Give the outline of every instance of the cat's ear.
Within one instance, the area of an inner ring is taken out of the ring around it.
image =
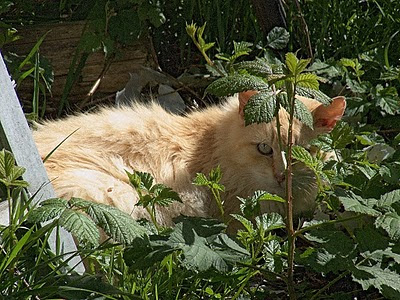
[[[244,108],[248,101],[250,97],[259,92],[253,90],[249,90],[249,91],[240,92],[238,96],[239,102],[239,113],[244,119]]]
[[[344,113],[346,106],[346,102],[344,96],[339,96],[334,98],[333,98],[332,102],[327,106],[322,105],[318,105],[312,113],[314,120],[314,129],[323,132],[329,132],[333,129],[337,122],[337,121],[341,119]]]

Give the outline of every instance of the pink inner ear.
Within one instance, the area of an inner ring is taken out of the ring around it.
[[[250,97],[259,92],[253,90],[249,90],[249,91],[240,92],[238,97],[239,99],[239,113],[243,118],[244,116],[244,108],[248,101]]]
[[[327,132],[331,131],[334,127],[336,125],[337,121],[341,119],[344,113],[346,106],[346,102],[344,97],[340,96],[335,97],[330,105],[326,106],[321,105],[316,108],[313,113],[314,117],[314,126]]]

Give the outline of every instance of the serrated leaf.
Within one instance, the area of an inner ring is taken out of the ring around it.
[[[45,222],[57,217],[59,217],[68,207],[65,200],[57,198],[53,198],[55,199],[48,199],[41,203],[41,206],[34,209],[29,212],[28,218],[28,222],[34,223]]]
[[[400,295],[400,285],[398,284],[400,281],[400,275],[393,271],[389,269],[383,269],[378,265],[373,266],[355,266],[356,269],[352,271],[352,277],[354,281],[359,283],[365,291],[366,290],[371,287],[374,287],[380,291],[384,296],[386,292],[391,294],[389,295],[395,295],[395,297],[390,297],[390,299],[399,299]],[[391,290],[390,293],[386,287],[390,287]]]
[[[317,89],[312,89],[307,87],[299,86],[298,86],[296,90],[296,94],[305,97],[314,99],[324,104],[324,105],[328,105],[331,103],[332,99],[328,96],[319,90]]]
[[[254,123],[267,123],[272,121],[275,116],[276,106],[276,95],[272,92],[260,92],[250,97],[250,98],[244,109],[244,113],[245,123],[246,126],[250,125]]]
[[[186,217],[182,216],[175,219],[176,224],[171,235],[166,244],[174,249],[182,249],[184,257],[184,263],[188,268],[205,271],[213,267],[218,271],[225,272],[237,261],[248,257],[248,252],[233,241],[225,234],[220,232],[226,227],[216,220],[192,217]]]
[[[296,67],[295,74],[298,77],[297,81],[298,83],[300,79],[299,78],[300,75],[307,75],[305,74],[299,74],[304,71],[309,63],[310,63],[311,59],[300,59]],[[311,75],[314,75],[316,79],[318,77],[314,74]],[[310,72],[309,74],[311,74]]]
[[[372,145],[364,149],[367,153],[367,157],[370,162],[374,163],[379,164],[383,161],[389,158],[395,153],[395,149],[390,146],[386,144],[381,143],[377,143],[379,144]]]
[[[290,35],[286,29],[281,27],[275,27],[268,33],[267,38],[267,42],[266,46],[279,50],[285,48],[289,41]]]
[[[388,234],[390,238],[396,241],[400,240],[400,216],[395,212],[388,212],[383,215],[379,216],[375,221],[375,226],[378,227],[383,228]]]
[[[195,178],[193,182],[195,185],[202,186],[207,186],[209,184],[209,180],[207,178],[205,174],[201,173],[197,173]]]
[[[147,234],[146,228],[142,226],[137,222],[128,214],[117,209],[117,208],[103,204],[93,203],[87,210],[87,214],[92,218],[95,223],[105,231],[105,233],[115,240],[124,244],[130,244],[135,238],[143,236]]]
[[[194,231],[193,234],[194,239],[192,245],[184,245],[182,248],[185,259],[184,258],[184,263],[191,268],[201,271],[205,271],[213,267],[220,272],[227,272],[232,264],[249,256],[246,250],[240,247],[232,240],[224,234],[222,234],[215,239],[212,243],[207,239],[200,236]],[[232,244],[234,244],[235,248],[232,248]],[[240,248],[240,252],[236,249]]]
[[[96,246],[99,244],[100,234],[98,229],[92,219],[91,219],[86,215],[78,211],[68,209],[64,210],[59,219],[59,225],[66,229],[69,232],[75,236],[81,243],[90,245],[91,246]]]
[[[268,84],[264,82],[264,80],[258,77],[250,75],[245,75],[237,74],[232,76],[223,77],[218,79],[212,83],[207,87],[206,92],[207,92],[220,97],[234,94],[238,92],[249,90],[265,90],[269,88]]]
[[[380,207],[384,208],[386,207],[390,207],[395,203],[400,202],[400,189],[398,189],[385,194],[381,196],[379,200],[377,202],[377,206]]]
[[[126,263],[130,268],[135,269],[146,269],[158,262],[160,262],[168,255],[177,250],[166,245],[162,245],[163,241],[165,243],[166,239],[162,237],[158,236],[151,236],[152,239],[160,239],[153,243],[147,238],[137,238],[132,242],[131,246],[127,247],[124,253],[124,259]],[[161,245],[154,245],[157,243]]]
[[[295,110],[294,113],[294,117],[307,126],[311,129],[315,128],[314,127],[313,124],[314,122],[313,117],[311,113],[303,102],[295,98],[294,105]]]
[[[384,87],[381,85],[377,85],[375,94],[376,100],[376,105],[380,107],[384,112],[390,115],[394,115],[398,112],[400,111],[400,99],[396,88],[392,86],[390,87]]]
[[[374,252],[378,250],[385,249],[389,246],[389,240],[381,231],[376,228],[372,224],[365,227],[360,228],[356,228],[354,235],[356,238],[356,242],[358,243],[358,247],[360,252]],[[366,257],[368,255],[362,255]]]
[[[219,183],[222,177],[222,174],[220,166],[218,165],[217,167],[212,169],[210,172],[210,177],[209,175],[210,181],[217,183]]]
[[[22,176],[25,171],[25,168],[21,167],[15,165],[15,160],[11,152],[4,149],[0,150],[0,182],[7,186],[15,186],[28,187],[28,182],[18,179]]]
[[[153,184],[153,180],[154,180],[151,174],[149,173],[144,172],[134,171],[131,173],[127,171],[125,171],[128,176],[129,179],[132,186],[136,188],[150,190]]]
[[[285,62],[288,69],[291,73],[293,75],[295,75],[296,71],[297,63],[298,65],[298,60],[294,53],[290,52],[285,55]]]
[[[234,47],[233,55],[229,57],[228,61],[233,62],[238,58],[245,55],[249,55],[249,54],[251,51],[252,50],[248,47],[252,46],[252,43],[246,42],[237,42],[233,41]]]
[[[350,67],[354,69],[356,65],[354,61],[354,60],[346,58],[341,58],[340,61],[342,65],[346,67]]]
[[[306,239],[314,243],[320,244],[317,248],[313,248],[300,255],[300,262],[310,266],[316,271],[324,273],[332,272],[337,273],[347,269],[353,265],[352,259],[354,255],[354,251],[356,248],[354,241],[343,232],[339,230],[333,230],[320,228],[320,229],[309,231],[311,232],[305,234]]]
[[[201,48],[205,51],[206,51],[212,48],[215,44],[215,42],[210,42],[212,43],[207,43]]]
[[[363,204],[362,201],[361,197],[358,196],[353,193],[349,192],[348,194],[347,192],[347,196],[339,196],[339,199],[343,205],[346,211],[350,211],[358,213],[360,213],[372,216],[379,216],[382,214],[381,213],[374,209],[370,207]]]
[[[83,199],[75,197],[73,197],[69,200],[68,204],[72,207],[74,208],[75,207],[79,209],[86,209],[90,207],[93,203],[94,202]]]
[[[285,224],[281,215],[277,213],[267,213],[260,216],[257,216],[255,219],[257,227],[258,228],[262,229],[264,231],[269,231],[285,227]]]
[[[241,215],[235,214],[231,214],[231,216],[241,223],[249,233],[250,233],[254,232],[254,228],[252,222],[243,216]]]
[[[296,75],[296,79],[297,85],[303,87],[311,89],[318,90],[319,88],[319,84],[317,78],[318,78],[317,75],[310,73],[304,73]]]
[[[295,159],[301,162],[302,162],[308,166],[313,165],[314,161],[314,159],[312,155],[304,148],[300,146],[296,145],[292,147],[292,155],[293,159]]]
[[[167,206],[171,203],[175,201],[180,202],[182,202],[177,192],[173,191],[172,189],[161,184],[157,184],[153,186],[152,191],[153,193],[154,191],[154,196],[153,203],[154,203],[161,206]]]
[[[241,62],[235,65],[236,69],[241,70],[245,70],[251,74],[256,76],[263,77],[268,77],[266,76],[272,75],[272,69],[267,60],[263,58],[260,58],[256,57],[256,59],[252,61],[247,61]]]
[[[331,133],[331,135],[333,142],[333,147],[336,149],[342,149],[344,148],[353,141],[354,137],[354,132],[352,128],[347,123],[343,122],[339,122],[334,128]]]
[[[267,192],[263,191],[256,191],[253,197],[255,197],[257,201],[274,201],[284,203],[286,202],[286,200],[279,196],[275,194],[271,194]]]

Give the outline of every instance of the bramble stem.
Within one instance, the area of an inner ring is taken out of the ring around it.
[[[289,248],[288,253],[288,266],[287,281],[289,296],[290,299],[296,299],[293,277],[294,273],[294,265],[295,243],[295,239],[296,239],[293,222],[293,202],[292,179],[292,150],[293,144],[292,140],[293,132],[294,108],[294,102],[296,87],[296,82],[287,82],[287,91],[288,99],[290,102],[290,114],[289,118],[288,141],[288,145],[286,154],[287,158],[286,179],[286,198],[287,202],[286,209],[286,225],[288,236],[288,244]]]

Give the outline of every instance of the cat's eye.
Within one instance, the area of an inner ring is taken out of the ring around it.
[[[257,146],[258,151],[262,154],[265,155],[271,155],[273,152],[273,150],[268,144],[264,143],[259,143]]]

